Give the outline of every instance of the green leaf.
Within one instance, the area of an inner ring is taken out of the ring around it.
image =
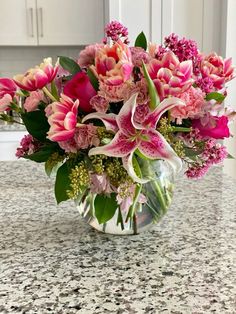
[[[24,156],[25,159],[29,159],[36,162],[46,162],[49,158],[55,151],[55,147],[53,146],[47,146],[40,148],[40,150],[39,151],[27,156]]]
[[[55,184],[55,196],[58,204],[69,199],[69,198],[66,191],[70,189],[70,178],[69,180],[70,169],[67,162],[65,162],[58,170],[57,172]]]
[[[35,138],[42,142],[46,141],[46,139],[47,133],[50,127],[46,118],[44,110],[38,110],[36,111],[28,112],[21,114],[21,117],[25,125],[28,132]]]
[[[75,74],[82,71],[79,65],[72,59],[68,57],[63,56],[59,56],[59,62],[62,67],[62,68],[66,70],[72,74]]]
[[[59,97],[55,82],[53,80],[51,83],[51,93],[58,101],[59,99]]]
[[[145,64],[143,62],[143,70],[145,78],[147,81],[149,94],[150,96],[150,109],[154,110],[159,104],[160,103],[160,99],[155,86],[154,83],[150,77],[149,73],[148,72]]]
[[[45,163],[45,171],[48,177],[49,177],[53,174],[57,173],[57,170],[61,167],[64,162],[63,161],[59,161],[56,163],[51,162],[51,160],[47,160]]]
[[[97,78],[94,74],[91,69],[88,69],[87,74],[92,85],[97,92],[99,89],[99,82]]]
[[[135,47],[140,47],[144,49],[145,51],[147,48],[147,40],[145,35],[144,32],[141,32],[137,37],[135,41]]]
[[[206,95],[206,99],[207,101],[214,100],[215,100],[220,103],[223,102],[226,96],[225,96],[222,94],[217,92],[213,92],[211,93],[210,93]]]
[[[228,154],[227,158],[230,159],[235,159],[235,157],[228,153]]]
[[[95,215],[100,225],[101,224],[105,223],[108,221],[113,217],[118,207],[118,204],[116,200],[116,195],[117,194],[113,193],[109,195],[110,196],[100,194],[96,196],[95,200],[94,201]]]

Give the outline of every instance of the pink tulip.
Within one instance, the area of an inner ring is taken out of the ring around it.
[[[147,64],[147,68],[150,76],[154,82],[159,96],[162,100],[170,95],[175,96],[187,90],[191,86],[193,82],[192,75],[192,61],[184,61],[180,63],[178,59],[175,54],[170,51],[163,54],[162,60],[153,59]]]
[[[119,40],[111,46],[107,45],[97,50],[95,60],[95,66],[91,67],[101,82],[112,86],[116,86],[120,85],[131,78],[132,70],[133,68],[131,54],[129,47]]]
[[[25,110],[28,112],[35,111],[38,107],[38,106],[41,101],[45,102],[46,100],[43,92],[39,90],[40,91],[35,91],[31,92],[29,96],[26,99],[24,105]]]
[[[65,85],[64,90],[64,94],[73,99],[79,99],[80,107],[80,109],[87,113],[88,113],[94,110],[93,109],[90,103],[90,99],[97,94],[95,90],[90,82],[89,78],[86,73],[82,72],[79,72]]]
[[[228,126],[228,121],[229,123],[228,117],[224,116],[219,117],[215,116],[210,116],[206,124],[201,119],[193,120],[192,123],[193,128],[195,128],[199,130],[199,134],[204,138],[208,138],[221,139],[228,138],[230,135],[229,127]]]
[[[51,104],[52,113],[49,117],[48,120],[50,127],[48,134],[48,138],[52,141],[60,142],[61,141],[66,141],[70,139],[74,136],[77,122],[77,118],[79,102],[77,99],[74,103],[69,97],[61,94],[60,102],[55,102]]]
[[[7,94],[11,95],[12,99],[14,96],[17,88],[13,80],[12,80],[8,78],[0,78],[0,99],[5,95]]]
[[[209,78],[213,84],[214,88],[217,89],[221,89],[225,83],[233,79],[234,77],[234,68],[232,65],[232,58],[224,59],[220,56],[219,56],[215,53],[211,53],[211,54],[203,58],[200,65],[202,77],[205,78]]]
[[[50,58],[46,58],[43,63],[42,63],[34,68],[29,69],[25,74],[21,75],[21,74],[14,76],[14,80],[17,85],[21,88],[28,91],[34,91],[38,89],[41,89],[51,82],[55,77],[57,73],[58,67],[57,63],[55,67],[52,66],[52,59]]]

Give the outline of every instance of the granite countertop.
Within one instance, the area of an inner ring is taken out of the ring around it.
[[[92,314],[96,313],[137,314],[141,313],[205,314],[209,313],[226,314],[236,313],[236,228],[235,219],[236,197],[236,182],[223,175],[221,169],[215,169],[202,181],[188,181],[182,177],[177,183],[173,205],[161,222],[148,232],[133,236],[115,236],[98,233],[82,221],[72,202],[64,203],[57,207],[54,199],[52,181],[44,175],[43,165],[25,161],[0,162],[0,313],[40,313],[70,314],[77,313]]]

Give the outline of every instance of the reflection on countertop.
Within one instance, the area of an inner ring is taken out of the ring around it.
[[[173,204],[170,210],[160,223],[156,225],[148,232],[135,236],[112,236],[96,232],[82,221],[71,201],[57,206],[53,194],[52,180],[47,178],[43,170],[43,165],[24,161],[0,162],[0,254],[1,258],[0,287],[0,313],[80,313],[89,314],[98,313],[102,314],[109,313],[146,313],[150,314],[163,313],[203,314],[207,313],[230,314],[235,313],[235,278],[236,274],[235,251],[236,226],[235,221],[236,195],[236,182],[222,174],[222,170],[214,168],[202,181],[189,181],[182,177],[177,182]]]

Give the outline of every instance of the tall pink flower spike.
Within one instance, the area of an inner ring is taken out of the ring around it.
[[[102,154],[112,157],[118,157],[122,158],[124,168],[125,168],[130,176],[134,181],[143,184],[150,180],[146,178],[139,178],[136,174],[133,165],[132,160],[134,152],[137,150],[146,157],[153,160],[158,159],[163,159],[170,163],[174,170],[176,172],[180,171],[182,166],[181,160],[174,151],[162,135],[156,130],[156,126],[163,113],[168,110],[177,105],[185,105],[180,99],[173,97],[166,99],[159,104],[154,111],[150,112],[142,124],[138,124],[134,122],[134,116],[136,105],[137,93],[131,96],[121,109],[118,115],[97,113],[96,112],[86,115],[82,122],[97,118],[103,121],[106,128],[116,133],[115,136],[109,144],[91,149],[88,156]]]

